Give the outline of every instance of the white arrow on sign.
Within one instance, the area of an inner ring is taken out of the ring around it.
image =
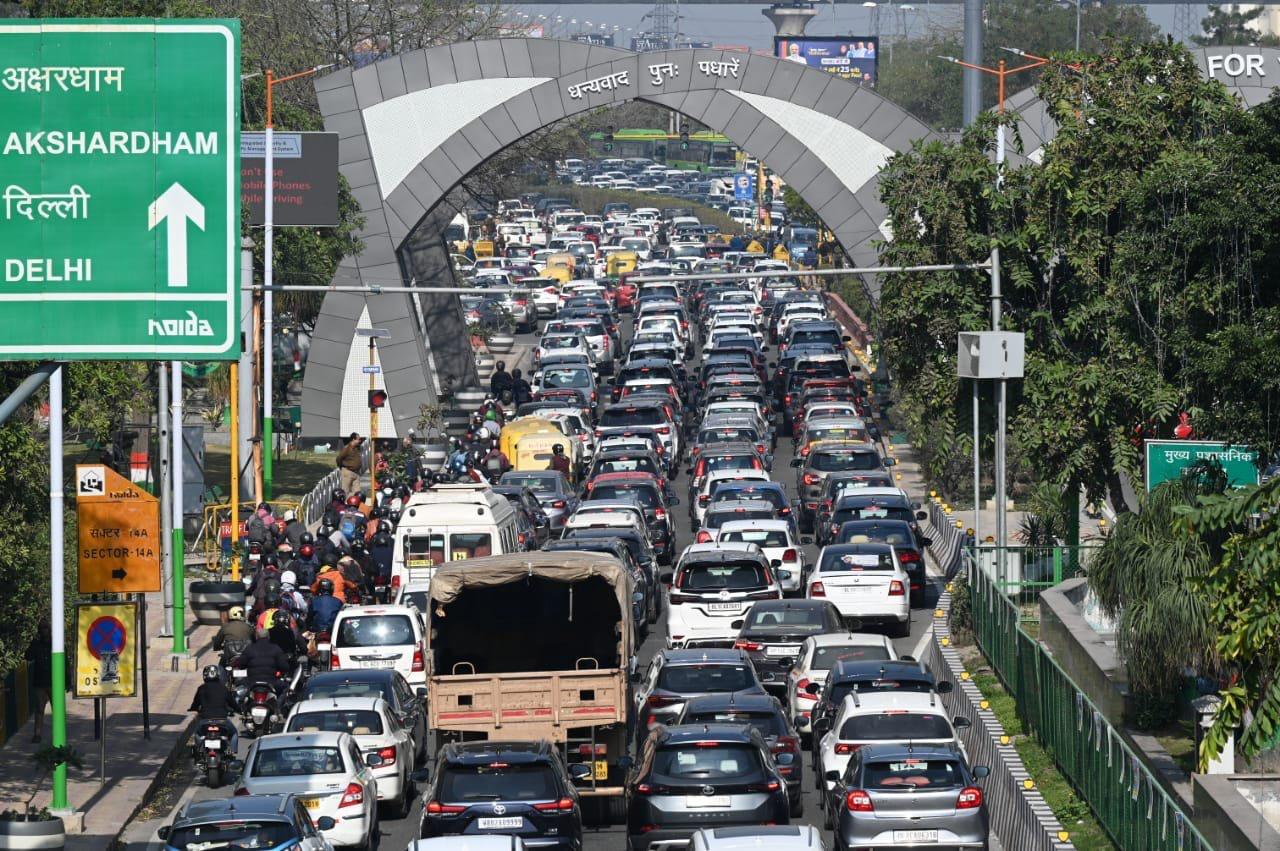
[[[167,222],[166,230],[168,251],[167,266],[168,285],[172,287],[184,287],[188,285],[187,241],[186,221],[190,221],[203,231],[205,227],[205,207],[179,183],[175,182],[148,207],[149,230],[153,230],[162,220]]]

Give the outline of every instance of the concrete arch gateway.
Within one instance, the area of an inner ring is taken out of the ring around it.
[[[645,53],[545,39],[500,39],[444,45],[395,56],[358,70],[345,69],[316,80],[316,90],[327,130],[339,133],[339,164],[362,208],[364,252],[341,263],[334,284],[399,286],[414,281],[423,286],[453,281],[441,234],[452,214],[440,201],[469,173],[510,144],[548,125],[586,110],[640,100],[668,107],[721,133],[771,167],[815,209],[856,264],[869,266],[876,258],[873,241],[884,238],[885,211],[878,198],[878,170],[891,155],[932,134],[928,127],[873,91],[828,74],[767,56],[716,50],[676,50]],[[415,425],[420,404],[433,404],[445,375],[464,383],[475,375],[469,346],[454,295],[333,293],[327,294],[313,337],[303,394],[304,432],[311,438],[327,438],[343,432],[343,411],[365,411],[363,387],[343,399],[344,378],[365,356],[365,341],[354,336],[358,324],[389,329],[391,337],[378,343],[378,354],[397,434],[404,434]]]

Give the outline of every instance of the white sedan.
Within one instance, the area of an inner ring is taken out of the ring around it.
[[[579,333],[556,333],[543,335],[533,353],[533,361],[536,369],[546,355],[554,355],[578,354],[585,357],[595,366],[595,355],[585,336]]]
[[[716,539],[718,543],[749,543],[757,545],[769,560],[770,566],[776,570],[784,571],[785,575],[779,573],[779,582],[784,592],[791,593],[797,592],[803,588],[806,563],[803,547],[792,535],[791,525],[788,520],[734,520],[720,525]]]
[[[817,566],[808,578],[806,597],[813,599],[826,599],[834,604],[852,630],[868,622],[886,623],[890,628],[892,638],[906,638],[910,631],[910,579],[903,569],[892,545],[874,542],[829,545],[822,549]]]
[[[295,705],[285,723],[285,732],[343,732],[351,734],[366,757],[377,755],[381,762],[372,770],[377,781],[378,799],[389,807],[394,818],[403,818],[412,807],[414,792],[411,777],[414,770],[415,745],[410,730],[400,725],[387,703],[381,697],[346,697],[305,700]]]
[[[315,821],[327,816],[334,819],[335,826],[323,833],[335,846],[369,848],[378,834],[377,785],[373,770],[381,761],[376,755],[364,756],[352,734],[336,732],[291,732],[262,736],[251,743],[234,795],[294,793]]]
[[[811,636],[802,643],[796,662],[787,677],[785,706],[796,730],[804,736],[811,732],[810,722],[811,712],[819,699],[830,670],[840,661],[880,661],[897,659],[897,655],[891,641],[883,635],[851,632]]]

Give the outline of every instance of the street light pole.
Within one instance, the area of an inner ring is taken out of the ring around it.
[[[370,399],[369,412],[369,439],[371,444],[370,459],[370,504],[376,505],[377,481],[377,457],[378,409],[372,405],[372,391],[376,390],[378,370],[376,340],[390,337],[390,330],[382,328],[358,328],[356,332],[358,336],[365,336],[368,340],[368,366]]]

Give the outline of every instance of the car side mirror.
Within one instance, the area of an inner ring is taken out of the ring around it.
[[[168,840],[171,830],[170,826],[163,826],[158,829],[157,834],[158,838],[162,840]]]
[[[814,542],[814,538],[811,536],[804,536],[800,538],[801,545],[812,545]]]
[[[957,716],[953,718],[953,726],[957,729],[966,729],[971,728],[972,724],[968,718],[961,716]]]
[[[659,574],[659,581],[663,584],[670,585],[673,581],[673,572],[664,572]]]
[[[935,691],[940,694],[948,694],[952,692],[954,688],[953,684],[949,681],[942,681],[935,684]]]
[[[917,511],[915,516],[917,520],[927,520],[928,516],[926,512],[922,511]]]
[[[682,503],[678,496],[671,496],[668,501],[668,505],[672,507],[678,506]]]
[[[782,563],[780,559],[773,559],[769,561],[772,568],[780,568]]]
[[[734,621],[730,623],[731,629],[739,630],[744,624],[744,620],[740,619]]]
[[[333,829],[337,824],[334,818],[329,816],[322,816],[316,820],[315,827],[321,831],[328,831]]]
[[[835,783],[839,782],[841,778],[840,771],[832,770],[826,772],[824,776],[825,780]]]
[[[239,759],[233,759],[227,763],[227,767],[230,773],[234,774],[238,774],[243,771],[244,765],[244,761]]]
[[[842,335],[841,340],[846,343],[851,342],[852,342],[852,337],[848,335]]]
[[[430,768],[426,766],[414,770],[409,777],[415,783],[426,783],[430,781]]]
[[[820,736],[831,730],[831,724],[830,720],[826,718],[822,718],[814,721],[812,723],[813,730],[815,734]]]
[[[822,689],[822,684],[818,682],[810,682],[805,688],[805,692],[811,695],[816,695],[820,693]]]
[[[783,581],[791,579],[793,575],[792,571],[785,569],[778,569],[777,574],[780,581]]]
[[[975,779],[986,779],[990,774],[990,768],[984,765],[974,766],[972,773]]]
[[[618,766],[625,771],[631,768],[634,764],[633,758],[628,755],[624,755],[618,759]]]
[[[915,657],[910,655],[903,655],[899,657],[900,661],[915,662],[917,661]]]
[[[803,466],[804,462],[804,458],[793,458],[790,463],[790,466],[794,468],[799,468]]]
[[[383,758],[378,753],[371,753],[366,755],[365,760],[365,764],[369,767],[374,768],[382,766],[384,762]]]
[[[927,548],[931,546],[933,542],[932,538],[924,537],[921,540],[921,545]]]
[[[593,774],[593,767],[584,763],[576,763],[569,766],[569,773],[572,779],[576,781],[588,780]]]
[[[891,467],[897,465],[897,459],[889,457],[891,458],[884,458],[883,463],[885,467]]]

